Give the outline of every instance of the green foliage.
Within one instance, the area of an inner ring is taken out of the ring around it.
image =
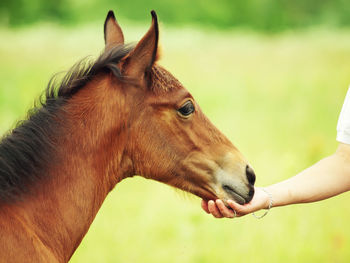
[[[350,79],[350,35],[348,31],[316,31],[271,35],[264,35],[233,31],[224,32],[170,29],[163,27],[162,35],[163,56],[159,63],[171,71],[189,90],[210,119],[243,153],[253,166],[257,174],[257,186],[263,186],[288,178],[335,150],[336,123]],[[86,237],[70,262],[136,262],[202,263],[239,262],[350,262],[349,193],[320,203],[272,209],[267,217],[259,221],[250,216],[233,220],[220,220],[211,218],[201,210],[198,197],[194,202],[180,196],[165,185],[140,178],[132,178],[121,182],[109,195]],[[49,78],[53,73],[67,69],[77,60],[90,54],[97,54],[103,47],[102,22],[95,27],[59,28],[52,26],[37,26],[32,28],[11,30],[0,28],[0,132],[5,132],[15,120],[21,119],[34,100],[45,87]],[[127,39],[137,40],[145,31],[128,26],[123,22],[123,28]]]
[[[248,27],[264,31],[279,31],[291,28],[297,28],[322,24],[334,26],[350,26],[350,1],[344,0],[259,0],[219,0],[215,1],[207,0],[150,0],[146,1],[142,0],[57,0],[1,0],[0,5],[0,23],[12,25],[22,25],[39,21],[50,20],[62,23],[86,22],[97,19],[101,20],[109,9],[117,10],[118,17],[123,17],[135,21],[149,21],[149,11],[155,9],[161,17],[161,22],[178,25],[185,24],[202,24],[219,28]]]

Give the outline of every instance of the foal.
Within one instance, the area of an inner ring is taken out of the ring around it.
[[[117,183],[125,178],[137,175],[156,180],[192,193],[206,200],[220,198],[224,200],[233,199],[242,204],[250,201],[253,195],[254,173],[240,153],[225,136],[216,129],[205,116],[189,92],[167,71],[156,64],[158,43],[158,25],[156,13],[152,11],[152,24],[148,31],[135,47],[125,45],[122,31],[115,19],[114,14],[110,10],[105,21],[105,51],[94,63],[86,65],[79,63],[66,75],[59,87],[49,84],[43,104],[34,110],[29,117],[3,138],[0,144],[0,262],[67,262],[77,248],[107,195]]]

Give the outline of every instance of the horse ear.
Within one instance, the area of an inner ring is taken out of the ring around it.
[[[157,58],[158,41],[159,35],[159,30],[157,16],[154,10],[151,11],[152,19],[152,23],[150,28],[126,59],[124,66],[124,71],[126,76],[136,79],[143,79],[145,73],[149,71]]]
[[[122,30],[117,22],[113,11],[111,10],[110,10],[107,15],[104,25],[104,33],[105,45],[106,49],[108,49],[114,46],[119,45],[123,45],[124,43],[124,38]]]

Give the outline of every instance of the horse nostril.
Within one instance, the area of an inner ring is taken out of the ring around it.
[[[246,167],[246,175],[249,183],[253,185],[254,185],[256,178],[254,171],[248,164]]]
[[[254,187],[252,187],[249,191],[249,195],[248,193],[249,197],[253,198],[251,197],[253,197],[255,192]]]

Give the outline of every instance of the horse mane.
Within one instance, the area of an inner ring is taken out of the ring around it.
[[[129,45],[121,45],[114,48],[107,50],[100,55],[94,62],[84,59],[75,64],[65,75],[59,83],[57,80],[56,75],[51,78],[46,89],[32,109],[28,111],[26,119],[17,123],[16,127],[3,136],[0,142],[0,201],[7,202],[17,200],[21,193],[29,191],[29,186],[40,179],[45,176],[45,171],[52,160],[56,145],[55,141],[61,130],[59,122],[60,109],[66,102],[100,72],[110,72],[119,79],[123,78],[122,72],[117,66],[118,62],[132,51],[133,46]]]

